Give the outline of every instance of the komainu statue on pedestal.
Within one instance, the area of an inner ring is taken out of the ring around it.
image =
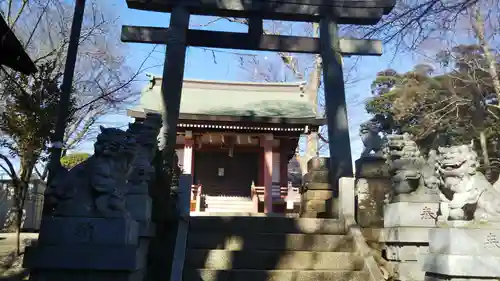
[[[365,122],[360,125],[359,134],[360,137],[364,146],[361,156],[362,157],[379,156],[379,157],[383,156],[383,151],[382,151],[384,143],[383,139],[378,134],[383,131],[383,126],[382,122],[378,116],[376,116],[371,119]]]
[[[405,133],[398,135],[388,135],[386,146],[384,149],[392,181],[392,197],[403,195],[421,196],[422,195],[437,195],[439,180],[435,170],[436,152],[431,150],[427,162],[422,155],[417,145],[410,134]]]
[[[128,132],[135,136],[134,138],[137,144],[137,147],[134,160],[131,164],[131,170],[128,178],[129,192],[135,194],[148,194],[148,188],[151,181],[154,177],[154,168],[152,164],[153,160],[158,148],[158,142],[157,137],[162,126],[161,114],[147,114],[146,119],[141,122],[137,121],[134,123],[129,124]]]
[[[101,131],[94,146],[94,154],[84,162],[79,164],[67,172],[61,166],[61,171],[48,187],[46,199],[55,216],[92,217],[127,217],[128,213],[126,210],[124,197],[127,191],[127,181],[130,171],[131,164],[135,156],[136,142],[133,134],[117,129],[100,127]]]
[[[471,145],[459,145],[461,146],[443,147],[438,148],[438,168],[444,183],[440,187],[441,194],[440,195],[441,200],[439,221],[454,220],[463,220],[468,221],[472,220],[485,221],[500,221],[500,191],[496,189],[488,182],[486,178],[481,172],[477,171],[479,164],[478,158],[476,153]]]

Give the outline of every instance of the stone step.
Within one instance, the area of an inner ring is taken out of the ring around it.
[[[351,238],[343,235],[326,235],[304,234],[284,234],[262,233],[251,233],[240,235],[232,235],[221,232],[193,232],[188,234],[188,249],[222,249],[234,251],[247,250],[268,250],[307,251],[330,252],[349,252],[353,251],[353,242]]]
[[[203,210],[206,212],[215,213],[234,212],[251,212],[253,211],[253,207],[223,207],[218,206],[214,207],[208,207]]]
[[[190,220],[190,231],[199,232],[224,232],[229,234],[246,233],[292,233],[315,234],[333,234],[342,235],[346,233],[344,222],[334,219],[297,218],[278,217],[270,216],[269,217],[253,216],[248,217],[242,216],[193,216]]]
[[[239,203],[247,204],[251,204],[253,203],[252,200],[238,200],[232,199],[228,200],[220,199],[212,199],[206,200],[206,199],[203,201],[207,202],[218,203],[222,203],[222,204],[226,203],[231,204],[241,204]]]
[[[234,201],[229,201],[225,202],[219,201],[205,201],[205,205],[210,206],[232,206],[230,207],[239,206],[253,206],[253,202],[249,201],[251,202],[241,201],[242,202]]]
[[[236,269],[287,270],[360,270],[363,268],[363,259],[353,253],[341,252],[325,252],[303,251],[258,251],[254,250],[242,251],[214,250],[194,250],[188,249],[186,254],[185,267],[224,270]]]
[[[235,201],[239,202],[243,201],[244,202],[248,201],[250,202],[252,201],[251,197],[232,196],[206,196],[204,197],[206,201]]]
[[[323,270],[319,271],[280,270],[221,270],[201,269],[185,268],[184,273],[183,280],[188,281],[355,281],[368,280],[369,275],[365,272],[361,271],[327,271]]]
[[[196,216],[215,217],[213,216],[222,217],[242,217],[240,216],[249,217],[247,216],[254,217],[264,217],[267,215],[263,213],[259,213],[244,211],[245,212],[237,211],[233,211],[213,212],[202,211],[200,212],[191,212],[191,216],[198,217]]]

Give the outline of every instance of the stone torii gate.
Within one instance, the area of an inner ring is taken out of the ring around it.
[[[163,117],[166,135],[166,156],[173,156],[176,139],[176,129],[178,121],[187,46],[198,46],[218,48],[321,54],[323,65],[323,79],[325,86],[325,97],[331,167],[330,176],[332,187],[336,190],[340,178],[353,176],[344,84],[341,57],[355,55],[382,55],[382,45],[380,41],[374,40],[346,39],[338,38],[338,24],[375,25],[383,15],[388,14],[395,5],[396,0],[236,0],[127,0],[128,8],[171,13],[169,28],[129,26],[123,26],[121,38],[123,42],[166,44],[167,48],[161,88],[164,108]],[[189,19],[191,14],[227,17],[237,17],[250,19],[248,33],[238,33],[215,31],[189,30]],[[263,35],[263,19],[314,22],[320,22],[320,38],[289,36]],[[270,211],[271,193],[270,187],[266,187],[265,198],[265,212]]]

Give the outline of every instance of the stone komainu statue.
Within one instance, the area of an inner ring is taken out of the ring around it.
[[[133,135],[120,129],[99,127],[101,131],[94,146],[94,154],[84,162],[67,171],[61,170],[49,186],[46,195],[46,199],[53,210],[54,215],[61,216],[90,217],[123,217],[127,216],[124,197],[127,191],[127,180],[131,163],[136,149],[136,142]]]
[[[114,128],[99,127],[101,131],[94,146],[94,154],[84,162],[79,164],[70,170],[61,167],[56,177],[48,186],[45,200],[49,208],[56,216],[97,217],[128,217],[129,213],[126,208],[125,197],[130,188],[140,189],[140,193],[148,193],[147,187],[153,175],[152,162],[158,144],[157,137],[162,125],[161,116],[157,114],[147,114],[144,120],[130,124],[127,131]]]
[[[416,143],[410,134],[398,134],[388,135],[386,138],[387,141],[384,150],[386,161],[389,167],[389,171],[392,181],[392,196],[397,196],[401,194],[410,194],[413,196],[428,195],[437,196],[438,186],[440,183],[439,176],[436,170],[436,154],[435,150],[430,150],[427,161],[422,155]]]
[[[438,149],[437,167],[444,183],[440,187],[440,198],[441,200],[439,221],[453,220],[466,220],[495,221],[500,221],[500,190],[490,184],[482,173],[477,170],[479,163],[477,155],[472,146],[473,145],[458,145],[460,146],[442,147]]]
[[[383,148],[385,142],[379,134],[379,133],[383,132],[387,132],[390,126],[390,122],[387,118],[380,114],[376,114],[374,117],[360,125],[359,134],[364,146],[364,148],[361,154],[361,157],[374,156],[383,156]]]
[[[411,138],[411,135],[407,134],[401,135],[388,135],[386,146],[384,150],[389,168],[393,184],[393,195],[402,194],[408,194],[417,190],[421,184],[422,172],[424,161],[416,144]]]

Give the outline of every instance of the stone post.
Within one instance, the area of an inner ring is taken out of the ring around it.
[[[330,167],[329,158],[325,157],[314,157],[308,161],[307,166],[308,171],[304,176],[302,192],[301,217],[314,218],[338,218],[338,206],[337,202],[338,189],[336,192],[330,182],[329,167]]]
[[[383,217],[384,201],[390,192],[391,188],[391,182],[387,165],[384,158],[381,156],[369,156],[365,157],[362,157],[355,162],[356,166],[356,178],[355,182],[357,197],[356,219],[359,225],[365,228],[380,228],[384,227]]]

